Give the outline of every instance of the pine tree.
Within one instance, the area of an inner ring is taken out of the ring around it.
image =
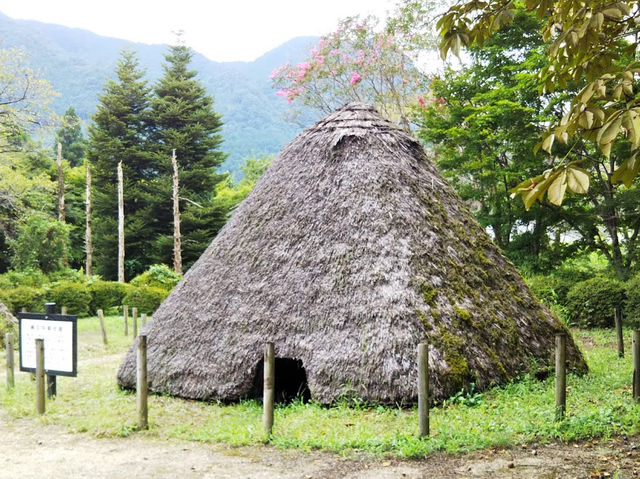
[[[197,79],[197,72],[189,68],[193,53],[190,48],[183,45],[171,46],[165,58],[164,73],[155,86],[155,97],[151,100],[153,128],[152,137],[161,173],[157,181],[157,189],[163,192],[161,201],[156,204],[153,216],[158,237],[156,244],[156,260],[172,265],[173,247],[172,207],[171,202],[172,172],[171,159],[174,148],[180,168],[179,180],[180,188],[183,247],[183,260],[186,269],[196,260],[225,222],[227,212],[219,206],[214,205],[215,186],[225,177],[216,173],[216,169],[227,156],[219,150],[222,139],[220,132],[222,125],[220,115],[213,110],[213,99]]]
[[[73,106],[69,106],[63,117],[63,126],[57,131],[54,146],[54,150],[57,155],[57,144],[61,143],[63,158],[67,160],[72,167],[81,165],[85,157],[86,145],[86,141],[83,135],[81,126],[80,119],[77,115]]]
[[[123,51],[116,70],[117,80],[108,81],[101,96],[89,130],[89,146],[88,157],[92,167],[94,196],[94,256],[96,272],[106,278],[113,279],[117,276],[117,189],[116,172],[118,162],[123,161],[126,252],[126,277],[130,278],[144,270],[151,262],[149,248],[153,241],[154,234],[149,223],[154,202],[154,193],[150,183],[159,174],[149,147],[149,117],[150,91],[134,52]]]

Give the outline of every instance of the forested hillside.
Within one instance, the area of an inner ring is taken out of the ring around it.
[[[162,59],[167,50],[167,45],[151,45],[100,36],[84,30],[31,21],[15,20],[0,13],[0,46],[5,48],[16,46],[29,52],[31,67],[47,80],[60,95],[52,101],[55,111],[61,115],[72,105],[82,120],[88,121],[95,110],[99,94],[107,78],[113,78],[119,53],[125,46],[136,52],[149,80],[154,81],[160,76]],[[294,62],[304,56],[315,39],[311,37],[300,37],[292,40],[252,62],[214,62],[199,54],[194,55],[192,66],[199,72],[199,79],[214,98],[216,110],[222,114],[224,143],[221,148],[230,155],[221,168],[237,174],[244,158],[257,154],[274,154],[301,129],[301,125],[286,120],[287,104],[275,96],[268,77],[273,69],[289,61]]]

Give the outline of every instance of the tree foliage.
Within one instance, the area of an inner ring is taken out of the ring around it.
[[[57,154],[57,144],[60,143],[62,147],[62,152],[63,158],[67,160],[73,168],[82,164],[85,157],[87,144],[83,134],[80,119],[77,115],[73,106],[69,106],[62,119],[62,126],[56,131],[56,140],[54,146],[54,154]]]
[[[615,144],[629,142],[629,152],[612,164],[611,181],[630,186],[640,169],[638,150],[640,143],[640,106],[636,97],[640,66],[635,57],[638,45],[637,26],[640,13],[636,2],[628,1],[613,2],[598,0],[577,3],[570,0],[526,0],[526,7],[544,21],[541,33],[547,43],[546,54],[548,63],[539,70],[542,93],[563,89],[572,84],[582,84],[581,90],[574,95],[563,116],[547,130],[539,147],[550,153],[555,153],[554,143],[568,144],[572,138],[578,137],[594,144],[605,159],[609,159]],[[452,6],[438,23],[441,33],[441,52],[444,57],[450,50],[457,55],[462,47],[485,42],[495,31],[513,20],[516,4],[510,0],[473,0]],[[588,180],[578,161],[562,161],[557,166],[523,183],[513,190],[514,195],[522,195],[525,202],[529,205],[547,194],[553,203],[560,203],[567,189],[583,193],[588,187]]]

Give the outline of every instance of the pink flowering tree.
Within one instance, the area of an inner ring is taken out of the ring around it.
[[[306,60],[296,65],[285,64],[275,70],[270,77],[277,94],[290,103],[296,103],[327,113],[348,102],[357,101],[373,104],[383,116],[409,129],[409,120],[411,109],[419,106],[426,90],[427,78],[415,67],[410,38],[403,29],[395,28],[390,24],[380,29],[376,17],[350,17],[340,22],[336,31],[321,38]]]

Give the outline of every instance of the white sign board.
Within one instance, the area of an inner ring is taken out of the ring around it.
[[[36,356],[35,339],[44,339],[44,367],[47,374],[57,375],[76,376],[77,358],[77,339],[76,316],[50,315],[31,313],[20,313],[18,316],[20,328],[19,336],[20,342],[20,371],[35,371],[36,365]]]

